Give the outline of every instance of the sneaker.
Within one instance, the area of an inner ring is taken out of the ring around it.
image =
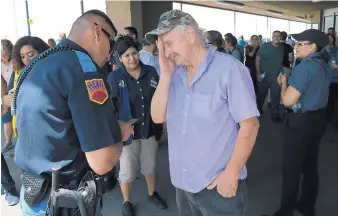
[[[154,195],[148,196],[148,198],[149,202],[153,203],[155,206],[162,210],[167,209],[167,205],[166,203],[159,194],[156,191],[152,194]]]
[[[133,206],[131,202],[128,201],[124,203],[123,206],[123,216],[135,216],[134,210]]]
[[[20,200],[17,194],[18,193],[11,193],[7,191],[5,191],[5,200],[7,201],[8,205],[9,206],[13,206],[19,203]]]
[[[2,146],[1,151],[3,153],[5,153],[14,148],[16,146],[11,142]]]

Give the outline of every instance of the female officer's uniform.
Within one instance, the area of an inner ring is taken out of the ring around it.
[[[292,106],[286,120],[283,153],[283,180],[281,209],[274,216],[292,216],[296,206],[303,215],[310,216],[314,215],[314,207],[316,200],[318,188],[318,175],[317,164],[319,144],[325,131],[326,125],[325,108],[327,104],[328,98],[329,85],[332,77],[332,71],[320,52],[315,52],[305,57],[292,71],[287,83],[301,93],[299,102]],[[298,41],[309,41],[321,47],[325,47],[328,43],[328,38],[324,33],[310,29],[299,34],[291,35]],[[303,174],[302,193],[297,205],[299,181],[302,173]]]

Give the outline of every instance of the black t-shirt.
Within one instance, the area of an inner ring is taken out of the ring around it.
[[[256,53],[252,56],[253,57],[249,56],[249,52],[250,54],[254,49],[254,47],[250,45],[247,45],[245,48],[245,57],[246,55],[245,61],[245,65],[249,68],[250,72],[255,74],[256,73],[255,62],[258,50],[260,49],[258,48],[257,47]]]
[[[283,44],[284,49],[283,60],[283,67],[291,68],[290,67],[291,62],[289,60],[289,53],[293,53],[293,49],[291,45],[284,43]]]

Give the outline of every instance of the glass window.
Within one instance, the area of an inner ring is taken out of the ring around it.
[[[272,36],[272,34],[275,30],[284,31],[288,33],[289,33],[289,21],[287,20],[280,19],[276,18],[268,17],[268,30],[269,34],[268,38],[271,38]]]
[[[267,17],[249,14],[236,12],[235,15],[236,16],[235,23],[235,36],[238,37],[242,35],[243,35],[244,39],[245,40],[249,40],[250,38],[253,34],[260,35],[260,34],[264,37],[266,37],[267,29]]]
[[[310,24],[306,24],[306,29],[311,29],[312,27],[312,25]]]
[[[307,29],[307,24],[305,23],[300,22],[290,21],[290,29],[288,33],[291,34],[299,33],[302,32]]]
[[[336,14],[335,19],[335,30],[338,31],[338,16]]]
[[[318,31],[319,27],[319,24],[312,24],[312,29],[317,29]]]
[[[324,32],[327,32],[328,28],[329,28],[333,27],[334,23],[334,17],[332,16],[328,16],[324,17]]]
[[[234,12],[220,9],[217,9],[199,6],[184,4],[182,4],[182,10],[192,15],[200,27],[206,30],[215,30],[219,31],[223,35],[227,33],[231,33],[234,34]]]
[[[181,3],[174,2],[173,5],[173,10],[177,9],[175,10],[181,10]]]

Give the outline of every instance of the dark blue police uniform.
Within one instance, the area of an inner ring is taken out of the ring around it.
[[[328,101],[329,87],[332,76],[332,71],[320,52],[316,52],[307,56],[291,71],[291,75],[288,79],[288,85],[291,86],[301,93],[301,96],[298,103],[289,108],[289,112],[286,119],[283,152],[283,180],[281,209],[274,216],[285,215],[292,215],[296,206],[300,211],[306,215],[312,215],[317,196],[318,186],[318,173],[317,166],[319,145],[326,128],[325,108]],[[303,176],[302,189],[302,193],[298,201],[299,182],[302,174]]]
[[[154,123],[151,118],[150,109],[151,101],[159,81],[159,77],[154,67],[140,63],[141,71],[139,78],[135,79],[128,73],[123,65],[111,73],[108,78],[108,82],[111,88],[111,97],[119,120],[126,122],[133,118],[138,118],[139,120],[134,127],[134,136],[127,141],[126,144],[130,144],[132,140],[145,139],[155,136],[158,141],[162,133],[162,126]]]
[[[94,151],[121,142],[121,131],[112,107],[112,103],[109,97],[109,88],[106,82],[107,72],[97,66],[86,51],[75,43],[68,39],[63,39],[57,46],[65,45],[78,51],[69,50],[56,52],[37,62],[22,84],[20,88],[17,100],[17,118],[18,138],[15,156],[15,161],[22,170],[40,175],[50,175],[53,166],[60,166],[62,172],[66,173],[74,180],[81,179],[89,167],[84,152]],[[21,201],[23,215],[39,215],[46,211],[47,199],[35,206],[28,206],[22,198]],[[100,208],[97,208],[99,214]]]

